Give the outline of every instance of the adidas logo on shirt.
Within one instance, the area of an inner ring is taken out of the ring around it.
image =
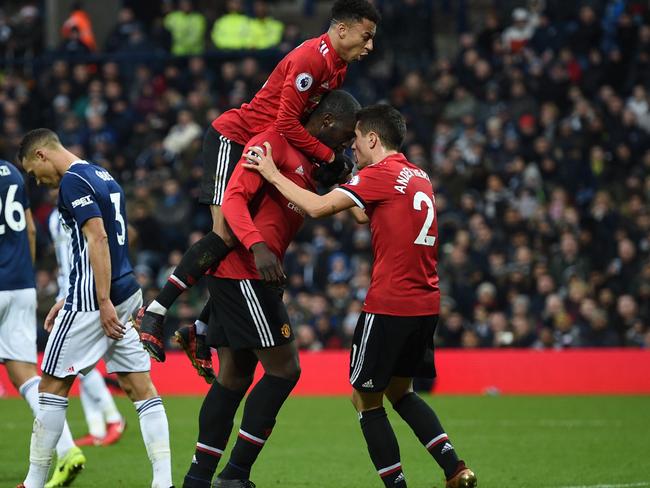
[[[401,482],[405,481],[405,478],[403,473],[400,473],[396,479],[395,477],[394,484],[397,484]]]
[[[452,445],[448,442],[446,442],[442,448],[441,450],[441,454],[445,454],[444,453],[454,449]]]
[[[362,387],[367,388],[373,388],[374,386],[372,379],[369,380],[362,384]]]
[[[300,175],[304,175],[304,169],[302,165],[295,170],[295,173]]]

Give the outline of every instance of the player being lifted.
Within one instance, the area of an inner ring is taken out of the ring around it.
[[[280,281],[284,276],[281,265],[286,249],[303,223],[304,213],[255,173],[244,169],[238,164],[226,189],[222,211],[239,242],[235,248],[207,278],[211,307],[207,343],[217,349],[219,360],[219,375],[203,402],[199,418],[199,434],[193,461],[184,481],[184,488],[208,488],[233,426],[233,417],[253,378],[258,361],[263,365],[265,374],[253,388],[246,401],[239,434],[229,461],[212,486],[221,488],[252,487],[249,477],[251,468],[273,429],[278,412],[298,380],[300,373],[298,354],[287,313],[282,300],[282,289],[270,283]],[[355,114],[360,107],[357,101],[345,91],[336,90],[325,96],[306,124],[308,132],[330,148],[342,150],[354,135]],[[251,139],[251,144],[260,144],[267,139],[273,145],[280,170],[288,178],[300,187],[315,190],[314,177],[323,176],[324,170],[315,170],[306,157],[277,130],[270,129]],[[268,270],[263,281],[258,269]]]
[[[0,363],[4,363],[11,381],[30,406],[35,417],[38,415],[39,405],[38,389],[41,379],[37,372],[36,321],[36,313],[37,301],[34,278],[33,261],[36,250],[36,231],[22,175],[11,163],[0,159]],[[57,465],[51,480],[47,483],[47,487],[70,485],[84,465],[86,459],[82,452],[74,443],[68,425],[64,421],[60,438],[56,444]]]
[[[27,173],[35,177],[38,183],[59,188],[58,208],[64,223],[72,237],[72,267],[68,292],[65,299],[56,303],[46,318],[46,327],[51,329],[42,363],[43,375],[39,389],[39,409],[31,438],[29,471],[22,487],[41,488],[51,462],[52,450],[61,434],[68,402],[67,396],[76,376],[89,371],[103,357],[108,372],[117,372],[119,383],[137,408],[143,438],[153,469],[153,488],[167,488],[172,486],[168,424],[164,408],[149,377],[150,361],[133,327],[126,325],[132,313],[142,302],[142,294],[136,281],[128,257],[128,242],[124,195],[120,186],[105,169],[82,160],[63,147],[55,133],[47,129],[36,129],[25,135],[20,145],[18,157]]]
[[[318,37],[306,41],[286,55],[276,67],[251,102],[226,112],[212,122],[205,134],[203,144],[204,173],[199,201],[210,206],[213,222],[212,231],[189,248],[159,294],[139,317],[142,340],[145,348],[155,360],[164,361],[163,324],[165,314],[177,297],[201,278],[208,269],[217,265],[232,248],[236,242],[223,217],[221,206],[226,186],[241,155],[245,144],[254,136],[271,127],[283,134],[291,145],[316,162],[333,162],[340,167],[341,160],[335,161],[335,152],[310,134],[302,125],[324,94],[340,87],[345,79],[348,63],[363,59],[372,51],[376,27],[380,17],[375,7],[366,0],[337,0],[332,7],[330,27],[327,32]],[[209,376],[211,369],[208,350],[201,345],[190,345],[186,342],[196,337],[194,331],[180,338],[185,350],[196,350],[198,358],[190,356],[194,364],[197,360],[203,367],[197,368],[202,376]],[[196,332],[200,336],[206,332],[202,325]],[[205,310],[199,323],[207,321],[207,314]]]
[[[444,471],[447,488],[472,487],[477,485],[476,477],[457,456],[456,452],[434,411],[412,389],[413,376],[435,376],[433,362],[426,369],[425,354],[433,348],[433,338],[438,318],[440,298],[436,266],[437,258],[437,227],[432,186],[427,174],[407,160],[399,151],[406,132],[405,121],[398,111],[387,105],[376,105],[362,109],[358,114],[353,148],[360,172],[347,183],[323,196],[319,196],[294,184],[274,167],[271,146],[248,148],[246,168],[257,170],[289,200],[313,217],[324,217],[355,206],[364,209],[370,224],[374,259],[370,287],[354,335],[350,359],[350,381],[353,387],[353,402],[359,414],[361,426],[371,458],[386,487],[407,487],[401,465],[398,444],[383,406],[383,396],[387,397],[395,410],[407,423]]]
[[[110,392],[107,387],[104,379],[96,368],[81,376],[80,387],[80,398],[89,433],[74,441],[78,446],[91,445],[100,445],[105,446],[115,443],[121,438],[125,425],[125,420],[121,415]],[[62,223],[58,209],[55,207],[47,218],[48,229],[55,252],[58,267],[57,282],[59,289],[56,301],[63,299],[68,291],[69,276],[71,271],[70,252],[72,241],[71,235],[67,232]]]

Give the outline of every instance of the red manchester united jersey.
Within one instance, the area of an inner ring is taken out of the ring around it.
[[[319,37],[308,40],[288,53],[275,68],[266,82],[250,103],[244,104],[238,109],[229,110],[213,121],[212,126],[224,136],[244,146],[251,138],[272,126],[279,132],[284,135],[289,142],[309,157],[313,157],[320,161],[328,161],[333,154],[332,150],[307,132],[302,125],[325,93],[339,88],[343,83],[348,66],[336,53],[327,34],[323,34]]]
[[[236,279],[260,279],[250,247],[257,242],[265,242],[271,251],[282,261],[287,248],[302,225],[304,218],[304,212],[294,204],[290,202],[273,186],[269,184],[255,171],[245,169],[238,163],[225,191],[222,208],[225,218],[239,242],[232,252],[227,255],[213,274],[218,277]],[[274,160],[281,173],[300,187],[313,191],[315,188],[311,174],[313,167],[302,153],[290,145],[284,136],[271,128],[253,138],[248,145],[262,145],[265,140],[271,144]]]
[[[439,310],[440,296],[437,271],[437,222],[435,218],[435,202],[431,181],[425,172],[407,161],[403,154],[395,154],[364,168],[346,184],[336,189],[345,193],[360,207],[364,209],[370,220],[374,259],[371,284],[362,310],[370,313],[403,316],[416,316],[437,314]]]

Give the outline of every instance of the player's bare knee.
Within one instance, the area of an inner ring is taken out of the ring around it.
[[[55,395],[68,397],[67,396],[76,376],[69,376],[65,378],[57,378],[44,373],[39,384],[39,393],[49,393]]]
[[[405,389],[403,388],[390,388],[390,387],[386,390],[385,395],[392,405],[394,407],[402,399],[408,394],[414,391],[410,388]]]
[[[250,375],[242,375],[226,374],[221,369],[217,377],[217,382],[227,389],[234,391],[243,391],[248,390],[252,383],[254,378],[252,374]]]
[[[212,231],[220,237],[228,247],[233,247],[236,245],[237,241],[233,234],[224,217],[220,206],[211,206],[211,212],[213,224],[212,227]]]
[[[29,363],[10,360],[5,363],[10,381],[17,390],[28,380],[33,377],[38,375],[36,365]]]
[[[285,372],[285,378],[291,381],[297,382],[301,375],[301,368],[297,360],[288,365]]]
[[[125,392],[131,401],[139,401],[148,399],[157,396],[157,392],[150,378],[148,373],[118,373],[118,380],[121,387]]]

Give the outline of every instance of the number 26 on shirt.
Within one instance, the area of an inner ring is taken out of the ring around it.
[[[433,223],[435,216],[434,202],[429,195],[421,191],[417,191],[414,196],[413,205],[413,209],[420,211],[425,210],[421,207],[424,205],[426,208],[427,214],[423,225],[417,237],[414,241],[414,244],[426,246],[434,246],[436,241],[436,236],[427,235]]]

